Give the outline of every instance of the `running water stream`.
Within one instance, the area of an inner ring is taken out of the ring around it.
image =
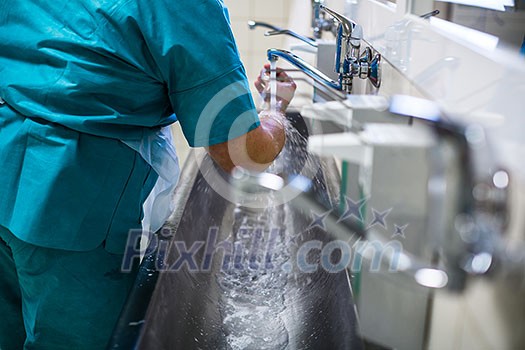
[[[273,113],[277,113],[278,106],[277,105],[277,74],[276,67],[277,61],[270,61],[270,92],[271,96],[270,103],[270,111]]]

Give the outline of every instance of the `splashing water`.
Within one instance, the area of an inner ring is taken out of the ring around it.
[[[319,166],[315,157],[312,157],[307,151],[307,137],[302,135],[296,128],[290,120],[284,119],[284,126],[286,138],[286,142],[281,152],[277,158],[268,169],[267,172],[279,175],[285,178],[289,178],[299,174],[312,179]]]
[[[240,247],[241,254],[235,254],[233,268],[221,271],[217,276],[217,281],[222,291],[221,310],[228,349],[234,350],[241,349],[285,349],[288,344],[288,332],[283,321],[279,315],[284,309],[284,302],[283,293],[288,281],[288,275],[281,267],[291,258],[286,246],[284,222],[286,221],[286,212],[280,209],[272,207],[272,194],[266,198],[268,206],[262,209],[252,209],[237,205],[234,211],[233,242]],[[270,243],[273,248],[271,252],[271,266],[267,264],[268,260],[267,249]],[[258,253],[253,249],[256,244],[260,247]]]

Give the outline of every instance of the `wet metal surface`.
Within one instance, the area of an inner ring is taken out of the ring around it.
[[[327,243],[332,238],[320,227],[309,228],[312,222],[310,213],[301,213],[284,204],[259,213],[258,220],[265,217],[265,228],[259,232],[261,246],[267,246],[272,239],[270,228],[280,227],[279,233],[274,235],[274,247],[270,258],[273,268],[265,269],[268,258],[263,252],[250,262],[247,258],[231,259],[229,269],[224,268],[223,251],[215,255],[208,271],[190,271],[188,263],[176,271],[166,271],[161,273],[148,310],[138,349],[361,349],[362,345],[357,333],[357,321],[347,272],[331,273],[320,268],[311,273],[302,272],[293,264],[298,248],[305,242],[316,240]],[[215,192],[199,171],[192,186],[188,187],[189,195],[180,198],[187,198],[182,215],[174,215],[167,226],[176,226],[173,242],[169,250],[165,266],[169,269],[176,269],[180,263],[181,242],[185,242],[187,250],[198,241],[209,241],[210,228],[218,228],[216,242],[231,241],[241,241],[249,235],[251,243],[257,232],[248,230],[243,235],[238,232],[239,221],[247,214]],[[330,194],[320,170],[313,180],[315,193],[319,201],[330,202]],[[202,269],[206,250],[204,244],[193,260]],[[320,258],[314,255],[308,258],[314,262]]]
[[[251,208],[239,197],[231,197],[231,179],[217,171],[212,161],[201,152],[194,151],[185,165],[175,199],[176,209],[163,229],[155,251],[144,258],[137,282],[116,329],[110,349],[258,349],[363,349],[358,333],[358,324],[348,275],[345,269],[330,272],[322,268],[320,249],[313,249],[302,255],[300,250],[313,241],[319,247],[342,237],[340,231],[337,236],[327,233],[319,214],[327,208],[337,208],[339,189],[338,173],[334,164],[310,155],[306,151],[307,128],[301,116],[289,116],[290,127],[287,131],[287,145],[269,171],[283,177],[285,183],[298,174],[306,175],[311,181],[309,199],[321,205],[314,212],[307,207],[293,205],[280,191],[257,192],[258,208]],[[303,255],[303,266],[298,262]]]

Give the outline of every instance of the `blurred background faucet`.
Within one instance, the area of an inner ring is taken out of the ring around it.
[[[334,20],[330,19],[326,19],[325,14],[322,10],[322,6],[324,5],[324,0],[312,0],[312,21],[311,19],[312,24],[313,34],[316,39],[321,39],[324,31],[331,32],[335,37],[337,34],[337,24]]]
[[[264,22],[250,20],[249,19],[248,24],[249,29],[253,30],[258,27],[268,28],[269,29],[273,31],[278,31],[283,30],[283,28]]]
[[[257,27],[261,27],[271,29],[265,33],[265,36],[284,35],[288,35],[293,37],[304,42],[313,47],[317,47],[317,44],[314,38],[307,37],[297,33],[291,30],[282,28],[268,23],[250,20],[248,23],[248,27],[252,30],[256,29]]]
[[[313,47],[317,47],[318,46],[315,39],[301,35],[293,31],[286,29],[280,29],[282,30],[278,30],[266,31],[265,36],[283,35],[288,35],[293,37],[304,42]]]

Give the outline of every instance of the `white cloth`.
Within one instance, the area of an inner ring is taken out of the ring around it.
[[[155,185],[143,205],[144,216],[142,222],[142,228],[145,233],[153,233],[159,230],[170,216],[174,209],[173,193],[179,180],[180,170],[178,159],[171,132],[170,127],[168,126],[159,130],[146,133],[141,141],[121,141],[140,154],[143,159],[148,163],[159,176]]]

